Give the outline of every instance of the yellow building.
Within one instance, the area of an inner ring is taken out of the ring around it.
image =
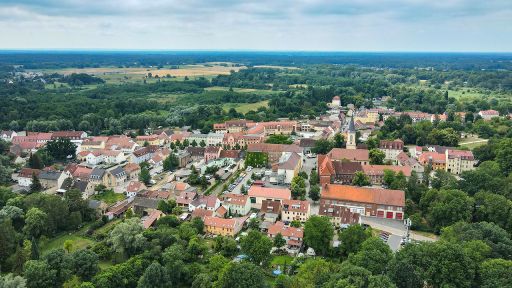
[[[224,236],[229,236],[233,237],[240,232],[242,228],[246,218],[236,218],[226,219],[217,217],[209,216],[204,216],[204,229],[205,233]]]
[[[137,136],[136,139],[136,143],[140,146],[144,146],[146,142],[149,145],[154,145],[159,146],[160,144],[160,137],[159,139],[158,135],[151,135],[145,136]]]

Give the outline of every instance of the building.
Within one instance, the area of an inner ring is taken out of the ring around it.
[[[273,223],[275,223],[281,215],[281,207],[282,209],[281,203],[277,201],[267,200],[262,200],[262,203],[260,211],[263,215],[263,218],[264,222]]]
[[[310,206],[308,201],[296,200],[283,200],[281,206],[282,206],[281,213],[281,220],[286,223],[296,220],[294,221],[306,222],[310,215]]]
[[[235,237],[234,236],[239,233],[242,228],[246,218],[233,218],[227,219],[210,216],[204,216],[204,232],[210,234]]]
[[[204,152],[204,158],[206,163],[207,163],[211,160],[214,160],[220,157],[220,153],[222,149],[220,146],[207,146]]]
[[[403,166],[383,165],[362,165],[362,169],[364,174],[368,176],[372,185],[382,185],[386,169],[387,170],[392,171],[398,173],[402,172],[406,178],[411,177],[412,168],[408,166]]]
[[[207,196],[203,195],[199,195],[199,196],[189,203],[188,208],[189,211],[193,211],[198,208],[200,208],[212,211],[216,211],[221,205],[221,201],[214,195],[209,195]]]
[[[362,166],[360,162],[352,162],[347,160],[343,161],[332,161],[329,156],[325,155],[318,155],[318,168],[320,180],[320,185],[336,183],[345,184],[351,184],[353,180],[354,176],[357,171],[362,171]]]
[[[160,144],[160,137],[157,135],[141,135],[136,137],[136,141],[137,145],[141,146],[154,145],[159,146]]]
[[[446,171],[456,175],[458,175],[465,171],[468,171],[476,169],[474,168],[475,160],[472,151],[460,150],[447,149],[445,153],[446,157]]]
[[[179,151],[176,155],[176,156],[178,159],[179,167],[182,168],[186,166],[186,165],[192,161],[191,155],[189,152],[185,151]]]
[[[113,187],[120,186],[126,181],[127,177],[125,170],[120,166],[117,166],[108,170],[107,169],[106,178],[106,186],[109,187]]]
[[[282,222],[279,221],[274,224],[268,227],[268,231],[267,234],[269,238],[273,239],[278,235],[276,234],[281,234],[286,241],[286,245],[291,249],[298,249],[302,247],[303,242],[304,232],[302,228],[298,228],[287,226]]]
[[[334,96],[332,99],[331,103],[331,107],[334,108],[340,108],[341,106],[341,101],[339,96]]]
[[[138,164],[145,162],[150,160],[153,154],[149,148],[147,147],[143,147],[132,152],[131,158],[131,162]]]
[[[123,168],[125,171],[127,176],[127,180],[137,180],[141,171],[141,169],[139,165],[135,163],[127,163]]]
[[[483,111],[479,111],[478,114],[479,115],[483,118],[482,119],[487,121],[497,117],[499,117],[499,112],[495,110],[481,110]]]
[[[276,167],[278,178],[280,179],[279,183],[290,184],[293,178],[293,177],[297,176],[299,172],[302,167],[302,157],[298,154],[294,152],[287,152],[282,155],[278,164],[272,165]]]
[[[223,206],[226,207],[231,215],[239,215],[244,216],[248,214],[249,213],[251,208],[251,204],[247,195],[239,194],[234,194],[230,193],[224,195]]]
[[[64,181],[67,177],[66,174],[60,171],[48,170],[44,170],[39,173],[38,177],[43,188],[46,189],[59,189],[62,185]]]
[[[369,151],[366,149],[348,149],[338,148],[334,148],[327,154],[330,159],[334,161],[345,161],[358,162],[362,164],[363,165],[368,165],[369,163]]]
[[[319,214],[329,216],[331,210],[336,206],[342,206],[348,208],[351,212],[360,214],[366,216],[402,220],[404,215],[405,197],[404,191],[378,188],[371,188],[332,184],[327,184],[322,187]]]
[[[432,168],[432,170],[446,170],[446,155],[443,153],[433,152],[427,151],[429,152],[423,152],[418,158],[418,162],[426,168],[429,164]]]
[[[1,131],[0,134],[0,139],[5,140],[3,141],[11,142],[14,137],[18,135],[17,132],[13,131]]]
[[[127,187],[126,190],[126,196],[129,197],[135,197],[139,193],[148,188],[142,182],[134,180],[129,182]]]
[[[353,117],[351,117],[348,128],[347,135],[346,145],[346,149],[353,150],[354,150],[357,148],[356,137],[356,132],[354,124],[354,120]]]
[[[18,180],[18,185],[22,187],[29,187],[32,183],[32,179],[34,175],[38,177],[41,172],[41,170],[37,169],[26,168],[22,168],[18,175],[17,182]]]
[[[321,215],[329,217],[331,222],[334,226],[339,227],[342,225],[349,225],[356,224],[360,223],[360,214],[355,212],[351,212],[350,209],[344,206],[336,205],[330,205]]]
[[[178,207],[182,207],[184,210],[191,211],[190,206],[190,205],[198,196],[196,192],[194,191],[181,191],[176,199],[176,203]]]
[[[268,163],[277,163],[284,152],[294,152],[300,155],[302,154],[302,148],[297,145],[293,144],[288,145],[286,144],[277,144],[261,143],[256,144],[249,144],[247,150],[249,152],[257,152],[264,153],[268,155]]]
[[[87,136],[87,133],[83,131],[57,131],[52,133],[51,140],[63,139],[67,139],[71,142],[75,144],[80,145]]]
[[[205,148],[203,147],[195,147],[189,146],[191,147],[187,147],[186,150],[190,155],[191,160],[194,161],[198,161],[204,158]]]
[[[420,164],[417,160],[408,156],[406,152],[401,152],[401,153],[397,155],[397,162],[399,166],[407,166],[411,167],[412,171],[416,172],[417,175],[419,179],[420,182],[423,177],[424,171],[424,166]]]
[[[249,199],[250,197],[251,206],[255,208],[261,208],[262,200],[276,201],[282,203],[283,200],[291,200],[291,191],[286,188],[278,188],[264,187],[252,185],[249,189],[248,193]]]
[[[207,134],[207,140],[206,144],[209,146],[218,146],[222,145],[222,142],[224,138],[224,135],[221,133],[215,133],[211,132]]]
[[[380,150],[385,153],[385,160],[392,161],[396,164],[398,154],[399,154],[403,151],[404,143],[402,140],[398,139],[396,140],[391,140],[393,141],[385,140],[380,140],[379,146],[379,150]]]

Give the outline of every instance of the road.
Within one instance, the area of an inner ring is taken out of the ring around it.
[[[361,217],[361,221],[363,224],[367,224],[376,229],[380,230],[385,231],[394,235],[401,237],[405,236],[406,232],[405,226],[403,225],[402,221],[387,219],[362,216]],[[437,237],[433,238],[427,237],[411,231],[410,234],[410,238],[414,240],[421,241],[437,241]]]

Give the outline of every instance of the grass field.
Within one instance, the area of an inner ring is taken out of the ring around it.
[[[271,264],[272,265],[283,265],[285,264],[290,265],[294,258],[292,256],[286,255],[279,255],[281,256],[276,256],[272,259]]]
[[[67,240],[71,240],[72,242],[71,252],[78,250],[83,249],[95,243],[93,240],[77,235],[77,232],[72,234],[68,234],[56,237],[41,245],[41,250],[42,254],[51,250],[54,249],[64,248],[64,244]]]
[[[108,204],[110,205],[115,203],[126,198],[124,194],[118,193],[113,192],[115,191],[110,190],[106,190],[105,192],[98,194],[95,195],[91,198],[93,199],[103,201]]]
[[[464,138],[459,142],[459,146],[464,147],[465,147],[471,150],[477,147],[485,145],[488,141],[488,139],[486,139],[475,137],[467,137],[469,138]]]
[[[234,108],[237,112],[242,113],[246,113],[253,110],[255,111],[260,107],[268,107],[268,100],[258,102],[254,103],[227,103],[222,106],[225,111],[227,111],[232,108]]]

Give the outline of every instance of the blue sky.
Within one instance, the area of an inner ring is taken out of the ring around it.
[[[281,0],[250,0],[246,1],[226,0],[30,0],[0,0],[0,49],[130,49],[277,50],[344,51],[483,51],[512,52],[512,0]]]

